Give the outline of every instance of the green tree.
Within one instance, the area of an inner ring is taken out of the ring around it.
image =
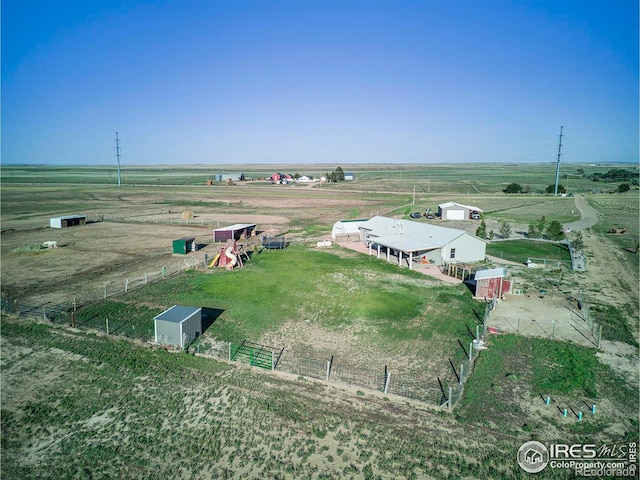
[[[555,184],[551,184],[546,187],[545,192],[551,194],[555,193]],[[566,193],[566,189],[562,184],[558,184],[558,186],[557,193],[561,194],[562,193]]]
[[[540,238],[544,235],[546,228],[546,217],[542,216],[539,220],[529,225],[529,229],[528,236],[534,238]]]
[[[484,220],[483,218],[479,226],[476,231],[476,236],[483,239],[486,239],[487,235],[487,228]]]
[[[584,242],[582,234],[582,232],[578,231],[573,233],[571,240],[571,245],[574,250],[582,250],[584,247]]]
[[[504,221],[502,221],[500,226],[499,233],[502,239],[511,237],[512,229],[510,224]]]
[[[344,178],[344,173],[343,169],[339,166],[338,166],[335,171],[336,175],[338,181],[344,181],[345,177]]]
[[[332,182],[336,182],[338,181],[338,177],[336,171],[332,171],[329,176],[329,180]]]
[[[559,221],[555,220],[550,222],[546,229],[545,235],[547,239],[552,240],[560,240],[564,239],[564,230],[562,226]]]
[[[492,229],[491,229],[488,234],[488,236],[489,240],[493,240],[495,236],[494,230]]]
[[[522,188],[520,184],[516,183],[510,183],[503,191],[503,192],[509,194],[513,194],[522,193]]]
[[[577,173],[583,176],[584,176],[585,172],[584,169],[580,168],[578,168],[577,171]]]
[[[626,192],[630,190],[630,185],[627,183],[623,183],[618,186],[617,191],[618,193],[622,193]]]

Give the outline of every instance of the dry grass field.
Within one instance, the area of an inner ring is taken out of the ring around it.
[[[437,406],[379,392],[280,373],[272,374],[185,353],[169,353],[141,342],[90,331],[44,325],[2,314],[2,478],[489,478],[522,478],[514,453],[523,441],[618,443],[638,441],[638,254],[629,251],[638,232],[638,190],[622,195],[596,194],[585,197],[598,213],[598,223],[584,231],[587,272],[532,271],[521,265],[507,265],[511,276],[532,295],[499,304],[495,318],[506,335],[491,337],[489,350],[482,352],[459,405],[451,414]],[[96,170],[96,183],[90,185],[91,168],[74,176],[68,170],[40,175],[28,168],[16,168],[2,174],[1,281],[3,298],[40,306],[91,302],[126,285],[185,265],[184,258],[172,254],[172,239],[190,236],[203,248],[186,256],[198,260],[216,253],[211,230],[234,223],[256,223],[260,232],[286,235],[294,246],[277,278],[295,267],[295,251],[328,256],[359,264],[361,255],[335,247],[326,255],[313,248],[318,240],[328,239],[334,221],[386,214],[403,217],[450,200],[483,208],[488,228],[498,230],[501,222],[509,222],[517,239],[541,216],[567,224],[581,218],[573,198],[538,195],[505,195],[499,192],[512,180],[536,178],[535,185],[547,186],[544,167],[533,173],[511,168],[490,168],[486,175],[451,186],[461,167],[360,166],[355,182],[312,186],[271,185],[263,181],[205,186],[212,173],[202,166],[176,174],[171,168],[136,169],[123,187],[103,184],[113,174]],[[353,324],[328,321],[322,311],[301,311],[259,332],[258,340],[269,345],[287,345],[295,354],[352,354],[354,361],[386,363],[432,376],[442,373],[453,350],[440,349],[438,340],[449,339],[443,325],[428,342],[400,339],[385,350],[383,338],[375,339],[394,318],[369,318],[361,312]],[[424,304],[409,326],[419,331],[425,318],[445,320],[445,301],[463,293],[439,281],[376,267],[367,274],[339,269],[312,293],[316,299],[334,291],[370,302],[367,275],[389,285],[386,295],[436,289],[442,304]],[[540,299],[535,293],[543,287],[560,295],[582,293],[613,336],[596,349],[569,326],[576,316],[550,298]],[[196,272],[113,298],[154,310],[173,300],[199,298],[193,291],[178,292],[182,280],[205,285],[208,279]],[[562,404],[578,410],[585,403],[598,402],[598,415],[579,423],[555,414]],[[86,213],[89,224],[61,230],[48,228],[49,216]],[[233,332],[243,312],[220,317],[216,332]],[[624,239],[605,234],[612,224],[629,229]],[[574,478],[570,471],[545,471],[539,478]],[[460,221],[446,224],[475,233],[478,222]],[[258,178],[279,167],[251,170],[244,165],[243,172]],[[548,332],[552,315],[562,322],[552,339]],[[313,269],[306,264],[294,279],[311,278]],[[555,406],[546,409],[540,395],[552,393]],[[298,166],[300,173],[320,174],[332,167],[317,165],[312,173]],[[38,247],[51,239],[59,243],[56,251]],[[521,328],[511,335],[519,314]],[[215,272],[220,278],[239,272]],[[414,204],[413,185],[418,185]]]

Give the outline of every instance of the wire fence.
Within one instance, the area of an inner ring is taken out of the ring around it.
[[[462,362],[449,359],[449,369],[439,377],[429,377],[427,372],[420,374],[411,373],[382,364],[373,367],[360,365],[332,356],[330,358],[286,352],[280,354],[276,369],[287,373],[373,390],[404,397],[452,410],[463,396],[465,383],[471,374],[478,355],[485,348],[484,341],[487,335],[487,323],[497,304],[495,297],[486,307],[482,325],[478,326],[472,340],[458,341],[467,356]],[[75,313],[80,306],[85,306],[179,274],[189,269],[199,268],[207,265],[207,254],[203,255],[186,257],[158,271],[147,273],[142,277],[128,278],[119,284],[111,283],[80,300],[76,298],[57,304],[49,302],[37,304],[4,297],[0,299],[0,311],[25,318],[89,330],[94,329],[110,334],[153,342],[153,325],[141,329],[126,318],[86,318],[76,322]],[[575,312],[583,321],[578,330],[595,345],[599,348],[602,328],[590,314],[590,306],[580,292],[576,298],[558,291],[551,290],[545,295],[564,296]],[[231,360],[229,342],[215,341],[202,345],[200,336],[190,347],[191,351],[227,361]],[[550,338],[555,338],[552,330]]]
[[[440,406],[452,410],[458,403],[463,396],[465,383],[471,374],[476,360],[479,355],[481,350],[485,349],[485,340],[487,333],[487,322],[492,312],[497,306],[497,298],[494,298],[486,307],[482,325],[482,332],[478,325],[473,341],[469,343],[466,360],[457,365],[449,358],[449,362],[456,380],[456,384],[448,384],[446,390],[440,381],[439,381],[442,395]]]
[[[333,356],[325,357],[292,353],[283,349],[280,360],[276,363],[275,370],[310,378],[396,395],[438,406],[441,395],[436,383],[425,377],[395,370],[390,366],[381,364],[377,367],[365,367]],[[229,352],[234,352],[237,347],[227,343],[217,342],[206,350],[206,354],[222,360],[230,360]]]

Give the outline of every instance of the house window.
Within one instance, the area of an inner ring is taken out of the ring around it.
[[[452,248],[450,251],[450,259],[454,259],[455,257],[455,248]]]

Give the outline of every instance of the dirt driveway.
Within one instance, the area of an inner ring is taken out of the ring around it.
[[[584,318],[585,313],[578,310],[574,304],[569,303],[566,299],[554,298],[544,296],[507,295],[504,300],[500,300],[497,306],[490,316],[488,326],[496,328],[503,333],[513,333],[527,336],[538,337],[568,341],[590,347],[597,346],[597,332],[591,333],[590,326]]]

